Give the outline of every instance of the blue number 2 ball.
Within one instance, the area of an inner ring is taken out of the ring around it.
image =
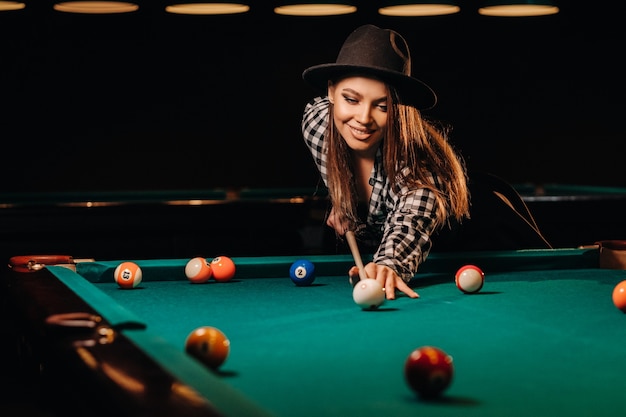
[[[298,286],[309,286],[314,282],[315,278],[315,268],[313,263],[307,260],[297,260],[291,265],[290,270],[290,277],[293,283]]]

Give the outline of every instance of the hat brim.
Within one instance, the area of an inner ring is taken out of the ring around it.
[[[368,76],[379,79],[395,87],[400,97],[402,103],[410,105],[422,110],[426,110],[434,107],[437,101],[437,97],[434,91],[426,84],[420,80],[406,75],[402,73],[370,67],[366,67],[350,65],[332,64],[323,64],[307,68],[302,75],[303,79],[313,87],[321,92],[327,92],[328,81],[343,76],[351,74]]]

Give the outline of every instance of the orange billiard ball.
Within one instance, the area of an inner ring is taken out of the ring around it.
[[[236,271],[236,267],[234,261],[230,258],[226,256],[218,256],[211,261],[211,268],[213,272],[213,277],[216,281],[221,282],[225,282],[231,280],[234,276]]]
[[[114,272],[114,278],[119,287],[126,289],[132,289],[137,287],[142,281],[142,270],[136,263],[132,262],[121,262],[116,268]]]
[[[455,283],[458,289],[460,289],[463,293],[470,294],[479,292],[483,288],[485,274],[480,268],[474,265],[466,265],[460,268],[459,268],[455,275]]]
[[[185,343],[185,349],[187,353],[201,362],[208,367],[215,370],[223,364],[229,355],[230,351],[230,341],[221,330],[211,326],[202,326],[192,331],[188,336]]]
[[[188,280],[192,283],[203,283],[208,281],[212,277],[213,273],[210,263],[206,259],[202,257],[195,257],[188,261],[185,267],[185,274]]]
[[[626,280],[623,280],[616,285],[613,290],[612,297],[613,302],[616,307],[623,312],[626,313]]]
[[[446,390],[451,383],[453,376],[453,358],[441,349],[433,346],[423,346],[412,351],[406,360],[404,368],[405,380],[414,393],[425,399],[431,399],[440,396],[444,390]]]

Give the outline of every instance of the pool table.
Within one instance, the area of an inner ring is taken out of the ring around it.
[[[222,250],[234,256],[284,255],[306,252],[321,246],[319,235],[327,205],[324,191],[311,188],[245,188],[241,189],[216,189],[59,192],[34,193],[28,192],[0,193],[0,256],[6,259],[16,253],[69,253],[81,257],[95,257],[99,259],[116,259],[120,257],[143,258],[185,257],[194,254],[211,254]]]
[[[601,239],[623,239],[626,235],[626,222],[623,214],[626,209],[626,187],[613,187],[581,185],[548,183],[546,184],[516,184],[515,188],[533,215],[543,232],[554,248],[576,247],[580,245],[587,245]]]
[[[60,415],[92,415],[123,416],[361,416],[498,416],[553,416],[584,417],[623,416],[626,387],[626,315],[612,304],[612,291],[626,276],[625,270],[600,268],[598,247],[585,248],[431,254],[411,283],[421,297],[415,300],[401,295],[370,312],[355,305],[346,272],[354,262],[348,255],[309,256],[316,268],[316,279],[311,286],[294,286],[288,275],[294,256],[235,257],[236,275],[230,282],[189,283],[183,272],[188,258],[134,260],[143,270],[143,282],[136,289],[122,290],[113,281],[113,270],[123,260],[73,261],[64,266],[48,264],[21,272],[11,268],[4,279],[8,310],[15,318],[22,374],[31,384],[30,394],[51,410],[65,410]],[[453,357],[454,373],[451,385],[436,400],[425,400],[412,393],[404,379],[404,363],[411,351],[420,346],[438,346]],[[213,372],[184,352],[185,338],[194,328],[207,325],[219,328],[230,339],[231,351],[223,365]],[[454,285],[454,272],[465,264],[475,264],[485,271],[485,285],[477,294],[464,294]]]
[[[324,255],[338,253],[334,235],[324,224],[328,203],[324,188],[263,188],[168,190],[21,192],[0,193],[0,256],[3,260],[20,253],[69,253],[79,257],[94,257],[98,259],[117,259],[125,257],[136,259],[182,258],[195,255],[211,255],[220,252],[236,256],[262,256],[307,254]],[[566,248],[589,244],[602,239],[626,239],[626,188],[557,184],[517,184],[513,185],[533,214],[544,235],[555,248]],[[527,249],[532,246],[505,247],[482,247],[483,250],[502,249]],[[441,250],[444,245],[438,243],[433,250]],[[479,233],[484,235],[484,228],[480,227]],[[487,184],[486,179],[476,183]],[[474,193],[477,201],[480,193]]]

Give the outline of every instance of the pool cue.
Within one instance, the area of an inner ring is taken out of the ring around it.
[[[368,278],[366,274],[360,253],[356,240],[355,236],[353,231],[347,231],[345,235],[353,257],[355,262],[355,264],[358,268],[359,272],[359,276],[361,280]]]

